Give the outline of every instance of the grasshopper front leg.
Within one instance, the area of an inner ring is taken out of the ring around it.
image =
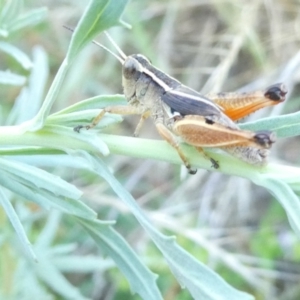
[[[151,114],[150,111],[148,111],[144,112],[142,115],[141,113],[141,117],[137,126],[134,132],[134,137],[140,136],[139,135],[139,133],[146,119],[149,118],[150,114]]]
[[[134,135],[137,136],[143,124],[145,119],[149,118],[149,112],[144,110],[142,107],[134,106],[118,105],[120,106],[113,106],[104,108],[93,120],[91,124],[87,125],[79,125],[74,128],[74,131],[80,132],[81,129],[84,128],[88,130],[95,127],[105,115],[105,113],[109,113],[123,115],[141,115],[141,118],[135,130],[135,131]]]

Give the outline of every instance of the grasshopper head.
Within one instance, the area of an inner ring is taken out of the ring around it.
[[[137,82],[141,75],[143,69],[141,64],[135,59],[133,55],[131,55],[126,58],[123,64],[122,69],[122,82],[125,98],[126,96],[127,101],[132,101],[136,96]]]
[[[123,64],[123,75],[127,81],[132,80],[137,81],[143,69],[143,67],[137,59],[132,55],[126,58]]]
[[[139,98],[139,95],[137,93],[137,89],[139,89],[143,84],[141,81],[139,85],[138,86],[137,82],[141,77],[145,69],[150,63],[148,59],[144,56],[139,54],[129,55],[124,61],[123,66],[123,71],[122,82],[125,96],[128,101],[131,101],[136,98]]]

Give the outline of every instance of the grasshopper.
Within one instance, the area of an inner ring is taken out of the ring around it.
[[[179,138],[194,147],[212,162],[212,167],[219,168],[219,163],[205,153],[202,148],[204,147],[220,148],[241,160],[250,164],[261,166],[265,164],[271,146],[275,141],[275,134],[269,131],[261,131],[253,132],[239,129],[235,121],[263,107],[274,105],[285,100],[286,90],[284,84],[276,84],[269,87],[264,91],[259,91],[251,93],[225,93],[202,95],[196,91],[182,84],[177,80],[152,65],[146,57],[140,54],[126,56],[110,37],[106,34],[118,52],[119,56],[100,44],[93,42],[108,51],[122,63],[122,83],[125,97],[130,105],[105,107],[88,126],[79,125],[73,129],[78,132],[83,128],[89,129],[95,127],[106,113],[111,113],[125,115],[141,115],[140,120],[134,132],[134,137],[138,135],[145,120],[151,116],[159,134],[164,139],[176,150],[185,166],[191,174],[195,173],[180,146]]]

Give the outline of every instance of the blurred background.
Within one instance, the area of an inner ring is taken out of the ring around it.
[[[276,200],[263,189],[244,179],[201,170],[194,176],[187,175],[179,166],[155,161],[111,155],[106,159],[117,177],[147,213],[156,227],[165,232],[177,236],[178,242],[189,252],[215,270],[234,287],[252,294],[258,299],[300,299],[300,244],[291,229],[284,211]],[[122,19],[133,26],[131,30],[122,27],[112,28],[109,32],[126,54],[141,53],[148,57],[153,64],[187,85],[203,93],[224,91],[252,91],[265,88],[272,83],[284,82],[288,89],[288,100],[276,107],[252,114],[249,118],[253,120],[268,116],[291,113],[299,110],[300,50],[300,2],[296,0],[255,0],[251,1],[235,0],[150,0],[131,0]],[[64,177],[84,191],[84,200],[99,213],[99,218],[105,220],[117,219],[115,227],[125,238],[152,270],[160,275],[158,282],[165,299],[191,299],[189,294],[178,286],[161,256],[127,209],[111,191],[106,183],[97,181],[90,175],[76,172],[69,174],[58,168],[54,172]],[[63,25],[75,27],[86,5],[86,1],[50,0],[37,1],[29,0],[24,5],[24,11],[41,7],[48,7],[48,14],[44,21],[8,37],[10,42],[32,57],[38,47],[42,47],[47,55],[49,70],[47,83],[49,87],[65,55],[71,36],[70,32],[64,29]],[[118,61],[103,49],[91,44],[80,54],[69,73],[53,111],[61,109],[84,99],[98,95],[122,93],[121,78],[121,67]],[[88,297],[95,299],[140,299],[136,296],[131,296],[126,279],[109,263],[107,268],[83,274],[69,273],[67,278]],[[101,257],[101,253],[85,235],[78,234],[79,228],[67,219],[62,218],[55,243],[76,243],[75,255]],[[272,151],[270,160],[295,165],[299,164],[299,137],[288,139],[279,139]],[[0,90],[2,125],[22,86],[2,85]],[[132,136],[139,118],[126,116],[123,122],[105,129],[111,134]],[[29,72],[20,68],[9,56],[1,53],[0,60],[1,69],[28,76]],[[141,137],[159,139],[151,120],[142,128]],[[44,213],[40,212],[39,219],[31,238],[44,226]],[[101,34],[96,40],[113,49],[105,37]]]

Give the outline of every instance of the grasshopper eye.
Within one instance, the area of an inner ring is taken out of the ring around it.
[[[142,68],[140,64],[136,59],[132,57],[128,57],[125,61],[123,65],[123,74],[126,79],[133,79],[137,81],[140,76],[142,69]]]

